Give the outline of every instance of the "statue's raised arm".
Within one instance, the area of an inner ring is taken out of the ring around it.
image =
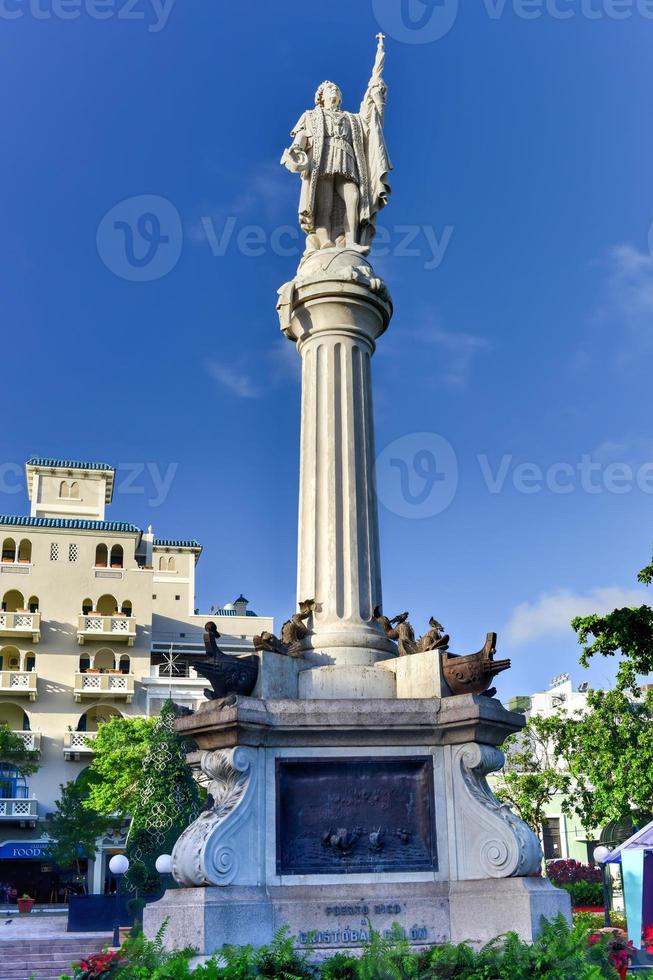
[[[387,85],[383,77],[386,57],[384,43],[385,36],[381,33],[376,36],[378,43],[374,66],[360,109],[360,115],[368,126],[375,109],[378,114],[379,120],[382,126],[388,92]]]

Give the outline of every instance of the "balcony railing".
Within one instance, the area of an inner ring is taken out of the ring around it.
[[[136,621],[134,617],[121,616],[79,615],[77,635],[79,644],[83,645],[86,640],[109,640],[113,642],[127,642],[129,646],[133,646],[136,636]]]
[[[23,740],[26,750],[31,751],[40,752],[41,748],[41,732],[21,731],[14,731],[13,734],[19,737]]]
[[[30,799],[4,798],[6,799],[0,799],[0,823],[14,823],[25,824],[33,826],[38,821],[38,801]]]
[[[39,643],[41,632],[41,622],[40,613],[18,612],[10,612],[0,611],[0,637],[30,637],[33,643]]]
[[[73,760],[85,757],[90,757],[93,753],[93,747],[87,744],[88,741],[93,741],[97,736],[97,732],[83,732],[76,731],[64,733],[63,749],[65,760]]]
[[[83,673],[79,672],[75,674],[74,697],[78,702],[85,698],[112,697],[131,703],[134,692],[134,674],[112,673],[102,674],[89,672]]]
[[[37,675],[35,671],[4,670],[0,672],[0,693],[5,694],[10,694],[14,696],[28,696],[31,701],[35,701],[37,697]]]

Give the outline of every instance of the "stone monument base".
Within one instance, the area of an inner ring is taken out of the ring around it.
[[[211,702],[176,723],[179,732],[195,739],[199,750],[188,757],[203,770],[211,806],[179,837],[173,852],[173,874],[180,887],[145,909],[144,930],[150,938],[169,917],[165,941],[170,948],[193,945],[205,956],[226,944],[265,944],[285,925],[301,945],[323,956],[338,949],[360,950],[371,927],[385,934],[396,921],[414,946],[469,940],[477,946],[511,929],[529,941],[539,932],[542,916],[570,915],[569,896],[539,876],[542,854],[534,833],[490,792],[485,776],[501,767],[503,756],[497,745],[523,725],[523,717],[506,711],[498,701],[481,695],[444,697],[367,699],[263,699],[239,697],[232,703]],[[396,672],[377,666],[376,671],[408,694],[430,678],[418,656],[410,658],[414,676],[400,663]],[[308,671],[289,677],[293,684]]]
[[[421,947],[450,942],[471,942],[477,947],[512,929],[529,942],[540,932],[542,917],[550,920],[560,913],[569,918],[568,894],[539,877],[471,881],[395,882],[389,874],[385,883],[362,884],[249,887],[212,887],[169,890],[160,901],[146,907],[144,915],[145,933],[151,937],[168,918],[163,942],[171,949],[192,945],[204,956],[217,952],[225,944],[259,946],[270,942],[276,931],[287,925],[300,948],[312,948],[319,959],[340,950],[360,952],[372,928],[386,935],[396,922],[412,945]]]

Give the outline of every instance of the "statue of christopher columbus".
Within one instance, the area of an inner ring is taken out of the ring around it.
[[[281,161],[290,171],[300,173],[302,181],[298,221],[307,236],[307,253],[324,248],[343,247],[367,253],[375,233],[376,214],[386,205],[390,189],[388,178],[391,167],[383,132],[383,121],[388,89],[382,75],[385,62],[384,36],[379,33],[375,65],[358,114],[342,110],[342,92],[334,82],[326,81],[319,86],[315,98],[315,108],[305,112],[292,131],[293,143],[284,153]]]

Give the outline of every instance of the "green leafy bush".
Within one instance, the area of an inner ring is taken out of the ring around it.
[[[320,963],[314,963],[311,951],[298,951],[287,929],[279,931],[270,945],[258,948],[225,946],[221,952],[200,966],[190,967],[194,950],[167,952],[162,944],[165,925],[154,940],[146,940],[142,935],[125,943],[118,956],[107,963],[107,972],[94,974],[102,980],[276,980],[539,980],[616,980],[616,973],[607,961],[606,942],[602,939],[593,946],[587,944],[593,917],[586,915],[577,917],[571,930],[562,915],[552,922],[545,922],[540,936],[531,944],[525,943],[513,932],[499,937],[477,951],[469,944],[436,946],[422,952],[414,951],[397,925],[388,938],[370,928],[370,939],[359,958],[341,951]],[[81,970],[76,970],[76,977],[82,977]]]
[[[580,881],[560,886],[565,890],[569,892],[573,907],[603,906],[603,889],[601,884],[595,882],[579,880]]]

